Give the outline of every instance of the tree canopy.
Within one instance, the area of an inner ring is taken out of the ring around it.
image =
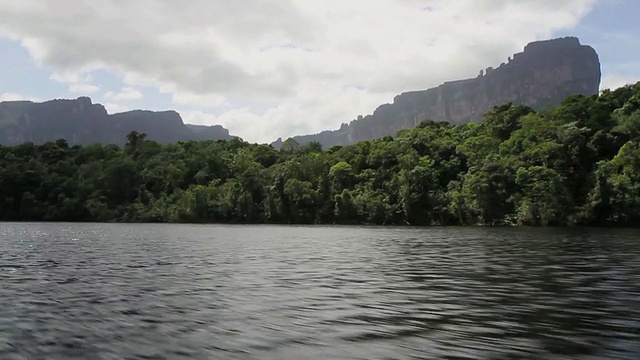
[[[251,144],[236,138],[225,141],[193,141],[162,145],[137,132],[130,133],[123,149],[113,145],[70,146],[63,140],[37,145],[26,143],[15,146],[0,146],[0,220],[167,222],[395,224],[422,225],[491,224],[497,221],[526,225],[562,225],[637,226],[640,222],[640,89],[639,83],[591,97],[571,96],[554,110],[538,113],[525,106],[505,104],[488,111],[481,122],[461,125],[424,121],[414,129],[402,131],[396,136],[323,150],[319,143],[302,145],[290,140],[279,152],[266,145]]]

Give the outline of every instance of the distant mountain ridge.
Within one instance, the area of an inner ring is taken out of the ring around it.
[[[559,105],[562,99],[574,94],[593,95],[598,94],[601,77],[600,64],[596,51],[589,46],[582,45],[575,36],[529,43],[522,53],[518,53],[495,69],[490,67],[481,71],[477,78],[447,82],[437,87],[426,90],[406,92],[395,97],[393,103],[379,106],[371,115],[361,116],[336,130],[323,131],[317,134],[292,137],[302,146],[316,140],[326,148],[335,145],[346,145],[396,134],[400,130],[414,127],[424,120],[445,121],[455,124],[477,121],[483,114],[494,106],[509,102],[531,106],[536,110]],[[228,130],[219,125],[203,126],[185,124],[176,111],[164,111],[158,112],[138,110],[109,115],[102,105],[93,103],[89,97],[81,97],[74,100],[55,100],[39,103],[28,101],[16,101],[0,102],[0,145],[13,145],[29,142],[38,144],[63,138],[71,144],[83,144],[98,143],[123,145],[126,141],[126,135],[133,130],[146,133],[149,139],[164,143],[193,140],[223,140],[232,138]],[[271,144],[278,150],[282,145],[282,138]]]
[[[37,144],[65,138],[70,144],[85,144],[98,143],[123,145],[126,141],[126,135],[133,130],[146,133],[149,139],[162,143],[193,140],[225,140],[231,138],[229,131],[221,126],[204,126],[186,125],[176,111],[164,111],[160,112],[137,110],[109,115],[102,104],[94,104],[89,97],[81,97],[74,100],[55,100],[39,103],[28,101],[12,101],[0,102],[0,145],[13,145],[29,142]]]
[[[528,43],[522,53],[518,53],[495,69],[491,67],[481,71],[477,78],[447,82],[437,87],[426,90],[406,92],[395,97],[393,103],[379,106],[372,115],[360,116],[348,124],[344,124],[337,130],[324,131],[317,134],[292,137],[295,141],[302,145],[315,141],[321,143],[325,148],[335,145],[345,145],[395,134],[400,130],[414,127],[424,120],[445,121],[455,124],[477,121],[487,111],[495,106],[510,102],[530,106],[537,110],[547,107],[555,107],[567,96],[578,94],[589,96],[598,94],[601,77],[599,57],[594,49],[589,46],[583,45],[575,36]],[[271,144],[278,149],[282,146],[282,138]]]

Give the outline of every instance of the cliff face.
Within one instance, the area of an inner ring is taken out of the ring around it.
[[[581,44],[577,38],[564,38],[530,43],[524,48],[524,52],[516,54],[496,69],[491,68],[481,71],[477,78],[448,82],[429,90],[408,92],[395,97],[393,103],[380,106],[372,114],[343,125],[339,130],[323,132],[319,134],[293,137],[298,143],[305,144],[315,140],[322,143],[325,148],[334,145],[345,145],[395,134],[400,130],[414,127],[423,120],[445,121],[455,124],[477,121],[483,114],[494,106],[509,102],[531,106],[537,110],[558,105],[566,97],[574,94],[593,95],[598,93],[601,75],[598,55],[593,48]]]
[[[227,130],[219,126],[202,126],[196,131],[184,124],[179,114],[174,111],[156,112],[139,110],[110,115],[101,104],[94,104],[88,97],[82,97],[75,100],[54,100],[41,103],[35,103],[28,101],[0,102],[0,144],[13,145],[29,142],[37,144],[64,138],[71,144],[83,144],[98,143],[123,145],[126,141],[126,135],[133,130],[146,133],[149,139],[164,143],[193,140],[214,140],[231,138]]]

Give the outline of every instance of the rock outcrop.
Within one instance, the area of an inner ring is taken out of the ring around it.
[[[334,145],[345,145],[395,134],[400,130],[414,127],[423,120],[445,121],[455,124],[477,121],[487,111],[495,106],[510,102],[530,106],[538,110],[558,105],[565,97],[575,94],[593,95],[598,93],[601,76],[599,58],[593,47],[582,45],[576,37],[563,38],[530,43],[524,48],[524,52],[516,54],[496,69],[490,67],[481,71],[477,78],[448,82],[437,87],[422,91],[405,92],[395,97],[393,103],[380,106],[370,115],[359,118],[335,131],[325,131],[318,134],[293,137],[301,145],[314,141],[320,142],[325,148]],[[276,141],[272,146],[277,147],[280,142]]]
[[[133,130],[146,133],[148,139],[164,143],[193,140],[215,140],[231,138],[228,131],[220,126],[195,126],[185,125],[179,114],[174,111],[155,112],[138,110],[109,115],[102,105],[93,103],[89,97],[81,97],[74,100],[53,100],[41,103],[22,101],[0,102],[0,144],[13,145],[29,142],[37,144],[64,138],[71,144],[83,144],[98,143],[123,145],[126,141],[126,135]]]

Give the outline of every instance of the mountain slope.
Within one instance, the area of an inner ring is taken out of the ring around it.
[[[563,38],[530,43],[524,48],[524,52],[516,54],[505,63],[494,69],[490,67],[483,71],[475,78],[449,82],[428,90],[407,92],[395,97],[393,103],[381,105],[372,114],[342,125],[340,129],[312,135],[297,136],[292,138],[302,145],[314,141],[320,142],[324,147],[352,144],[359,141],[373,139],[395,134],[400,130],[414,127],[423,120],[446,121],[453,124],[458,124],[476,121],[487,111],[495,106],[509,102],[531,106],[537,110],[559,105],[560,101],[570,95],[581,94],[588,96],[598,94],[601,75],[598,55],[592,47],[581,45],[576,37]],[[279,139],[271,145],[278,148],[283,141]]]
[[[155,112],[138,110],[109,115],[102,105],[93,103],[89,97],[81,97],[74,100],[53,100],[41,103],[25,101],[0,102],[0,144],[12,145],[30,142],[37,144],[64,138],[71,144],[83,144],[98,143],[123,145],[126,141],[126,135],[133,130],[146,133],[149,139],[164,143],[192,140],[215,140],[231,138],[228,131],[220,126],[186,126],[179,114],[174,111]]]

